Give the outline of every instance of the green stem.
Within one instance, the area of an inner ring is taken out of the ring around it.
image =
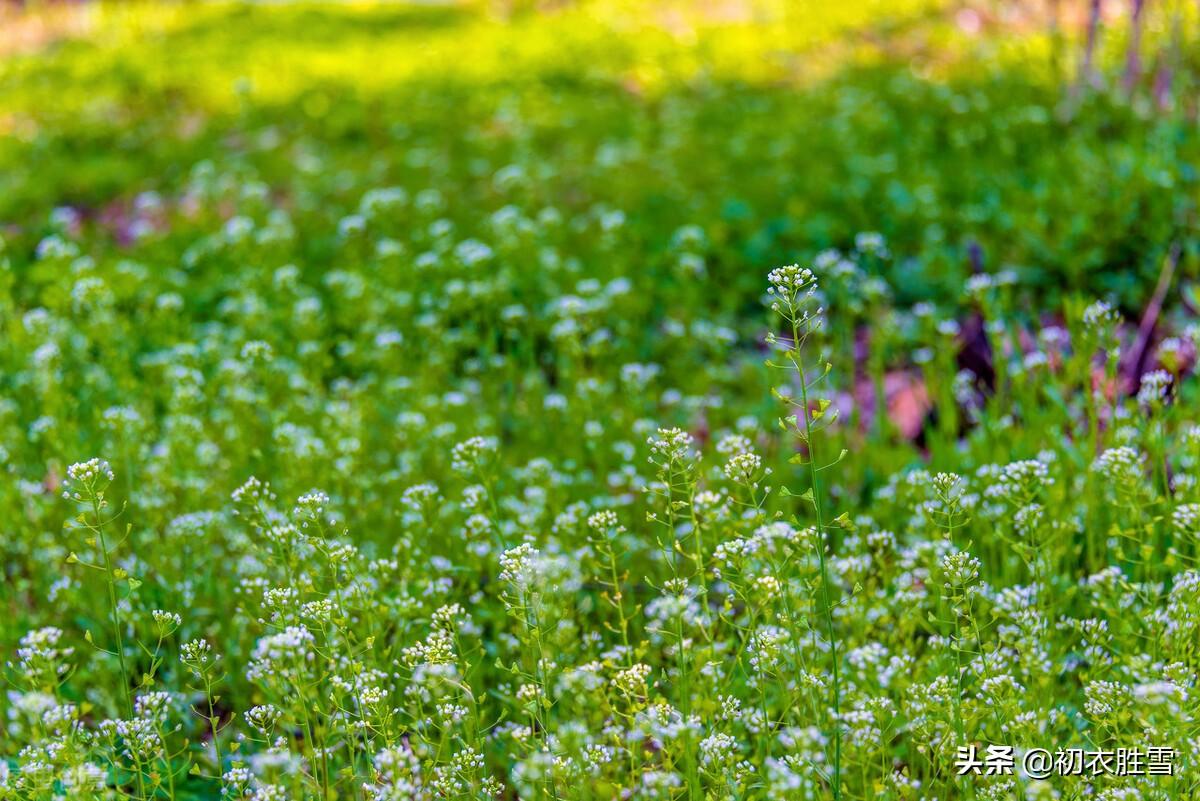
[[[829,642],[832,665],[832,699],[834,715],[833,735],[834,747],[834,762],[832,788],[835,801],[841,801],[841,742],[840,719],[840,678],[838,664],[837,643],[834,628],[827,564],[825,556],[826,528],[824,523],[815,447],[812,438],[812,417],[809,406],[807,378],[799,357],[800,344],[798,326],[792,322],[793,344],[792,359],[799,373],[805,432],[805,440],[812,492],[812,499],[817,522],[819,567],[821,579],[822,613]]]
[[[127,716],[132,717],[133,713],[133,706],[130,685],[123,644],[123,637],[114,577],[109,552],[104,534],[104,524],[101,518],[99,501],[93,497],[92,502],[93,512],[95,519],[95,529],[100,544],[106,575],[106,581],[110,603],[110,610],[117,647],[117,652],[122,679],[122,686],[125,699]]]

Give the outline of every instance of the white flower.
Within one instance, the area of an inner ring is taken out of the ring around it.
[[[69,466],[67,472],[67,477],[64,483],[63,498],[79,501],[89,500],[100,495],[105,488],[114,478],[114,474],[108,462],[100,458],[96,457],[83,462],[75,463]]]
[[[454,446],[451,455],[453,469],[457,472],[470,475],[476,471],[496,453],[498,446],[497,440],[493,437],[474,436]]]

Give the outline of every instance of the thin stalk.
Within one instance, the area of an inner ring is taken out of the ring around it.
[[[793,345],[792,360],[799,373],[805,432],[805,443],[808,451],[807,456],[818,535],[818,553],[822,598],[822,615],[827,632],[832,663],[832,696],[834,715],[833,735],[834,747],[834,770],[832,782],[835,801],[841,801],[841,744],[840,721],[840,679],[838,665],[837,643],[835,635],[827,565],[825,555],[826,529],[823,514],[817,464],[817,455],[812,436],[812,416],[810,412],[806,374],[799,358],[799,326],[793,321],[792,326]]]
[[[126,712],[129,717],[133,717],[133,708],[127,667],[124,653],[122,629],[110,556],[106,541],[99,503],[94,496],[92,502],[93,512],[95,519],[95,529],[100,545],[104,562],[111,615],[117,647],[117,652],[122,679],[122,685],[126,706]]]

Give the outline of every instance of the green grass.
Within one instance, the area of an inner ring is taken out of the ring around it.
[[[756,291],[751,266],[845,245],[858,230],[880,229],[910,261],[912,297],[951,298],[967,273],[967,248],[978,242],[990,267],[1015,266],[1030,283],[1053,293],[1061,284],[1117,296],[1136,310],[1170,241],[1194,238],[1196,141],[1188,117],[1154,114],[1092,96],[1070,123],[1061,121],[1067,58],[1055,74],[1050,53],[1010,34],[975,41],[956,30],[948,10],[916,2],[853,5],[829,19],[802,12],[725,26],[683,16],[675,31],[652,23],[671,14],[584,8],[505,24],[466,6],[291,6],[116,7],[99,13],[94,36],[6,64],[3,115],[20,135],[4,143],[1,217],[33,235],[51,206],[72,204],[94,213],[146,189],[176,191],[196,162],[210,158],[236,165],[284,196],[291,195],[295,154],[311,146],[334,170],[367,171],[381,183],[415,172],[461,192],[481,192],[480,166],[537,152],[544,160],[541,197],[575,212],[599,201],[622,207],[643,232],[647,258],[678,225],[713,220],[722,269],[747,299]],[[429,149],[429,163],[415,168],[399,151]],[[324,201],[347,211],[356,200],[332,190]],[[629,169],[597,165],[599,153],[616,154]]]
[[[844,3],[581,3],[502,15],[482,4],[111,4],[32,9],[7,20],[65,31],[32,50],[0,31],[0,556],[0,639],[9,691],[0,695],[0,799],[727,799],[1195,799],[1200,623],[1200,422],[1197,418],[1197,150],[1191,35],[1173,44],[1172,6],[1150,6],[1144,45],[1148,73],[1128,91],[1120,85],[1128,28],[1105,22],[1095,86],[1074,87],[1083,35],[1074,22],[1055,35],[1035,8],[979,4],[977,34],[959,6],[932,0]],[[1018,750],[1175,748],[1177,776],[956,776],[959,748],[1008,744]],[[1171,67],[1173,105],[1159,104],[1154,81]]]

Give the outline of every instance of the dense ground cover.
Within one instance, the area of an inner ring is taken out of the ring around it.
[[[282,798],[1194,798],[1199,785],[1195,692],[1200,660],[1200,426],[1195,379],[1196,151],[1190,55],[1162,9],[1147,21],[1145,76],[1121,88],[1127,30],[1106,26],[1095,80],[1075,88],[1079,38],[978,9],[907,0],[789,15],[783,6],[588,5],[500,20],[473,6],[329,5],[86,7],[74,37],[8,55],[0,70],[0,221],[0,376],[6,692],[0,699],[0,798]],[[1174,748],[1175,776],[956,777],[957,749],[973,743],[1033,748]]]

